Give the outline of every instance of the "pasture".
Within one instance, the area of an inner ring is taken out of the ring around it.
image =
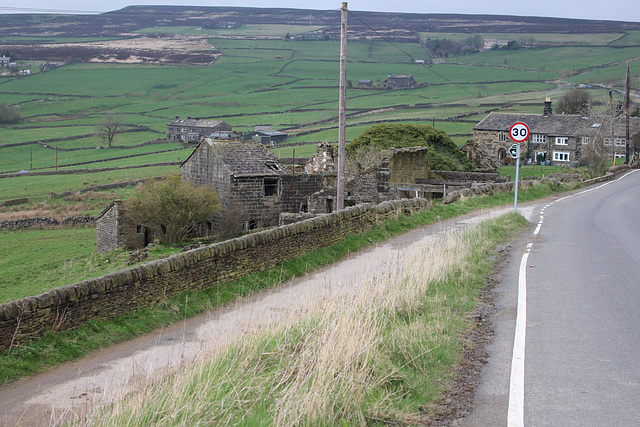
[[[290,142],[337,141],[339,61],[339,42],[335,40],[311,41],[284,40],[283,35],[315,30],[320,26],[247,25],[232,29],[203,29],[199,27],[153,27],[137,29],[137,34],[207,38],[212,49],[219,49],[222,55],[212,66],[151,63],[125,63],[65,62],[57,69],[22,77],[0,76],[0,101],[19,110],[25,121],[0,127],[0,173],[60,169],[114,167],[151,164],[162,161],[184,161],[190,152],[164,140],[168,122],[177,115],[227,121],[238,132],[251,131],[255,125],[270,125],[277,129],[292,132]],[[422,65],[414,60],[430,58],[418,42],[392,42],[355,38],[349,41],[347,52],[347,140],[353,139],[372,124],[390,120],[432,124],[453,135],[459,145],[471,137],[473,125],[491,110],[539,112],[544,98],[550,94],[555,102],[566,88],[579,84],[590,84],[594,100],[605,100],[609,86],[620,87],[624,78],[624,62],[631,59],[632,87],[638,87],[637,59],[640,55],[640,31],[593,34],[481,34],[486,39],[525,39],[556,46],[539,49],[491,50]],[[79,179],[66,175],[5,178],[0,191],[0,202],[21,197],[43,197],[50,192],[80,190],[95,181],[109,182],[109,175],[91,174]],[[379,85],[391,74],[412,74],[418,83],[417,88],[392,90],[358,88],[358,80],[370,80]],[[113,148],[107,148],[96,127],[109,114],[119,115],[127,132],[116,135]],[[54,44],[79,40],[50,37],[13,39],[5,36],[2,40],[4,50],[11,51],[12,43]],[[175,167],[128,169],[117,177],[137,179],[179,169]],[[462,34],[420,33],[420,37],[463,39]],[[314,152],[314,146],[296,148],[297,155],[308,155]],[[276,149],[280,155],[291,155],[292,148]],[[34,61],[24,60],[18,64],[35,67]]]

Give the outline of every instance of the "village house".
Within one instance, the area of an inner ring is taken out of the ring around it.
[[[357,82],[357,87],[360,88],[372,88],[373,86],[373,81],[369,79],[362,79]]]
[[[579,163],[586,148],[591,144],[598,144],[603,147],[605,152],[618,158],[624,158],[626,150],[626,126],[624,117],[619,110],[604,114],[591,114],[586,106],[582,115],[553,114],[551,101],[548,97],[545,102],[542,114],[508,113],[492,112],[473,128],[473,139],[463,146],[461,150],[466,151],[472,162],[479,167],[495,167],[511,162],[508,151],[513,143],[509,135],[510,127],[517,122],[525,122],[530,130],[530,137],[521,144],[522,158],[531,163],[542,163],[554,165],[569,165]],[[640,133],[640,118],[630,117],[630,138],[637,137]]]
[[[167,139],[171,141],[180,141],[198,143],[206,138],[225,139],[233,139],[238,136],[233,134],[231,126],[223,121],[213,121],[196,119],[189,117],[181,120],[179,116],[175,116],[175,119],[168,124],[167,135]]]
[[[2,56],[1,58],[0,56],[0,67],[9,67],[9,65],[11,62],[11,57]]]
[[[387,78],[387,82],[386,84],[388,88],[410,88],[415,87],[416,83],[415,78],[411,75],[405,75],[389,74]]]

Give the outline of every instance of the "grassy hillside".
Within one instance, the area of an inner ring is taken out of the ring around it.
[[[217,8],[224,20],[234,20],[239,27],[220,29],[217,21],[205,17],[207,8],[161,8],[150,15],[127,14],[78,18],[74,33],[56,17],[6,17],[15,30],[11,35],[0,32],[0,48],[14,56],[19,68],[31,68],[33,75],[22,77],[5,72],[0,73],[0,101],[18,109],[25,120],[18,124],[0,126],[0,173],[133,166],[186,159],[190,152],[164,140],[168,121],[177,115],[227,121],[237,132],[249,131],[259,124],[290,132],[290,142],[337,141],[339,44],[335,36],[338,21],[333,12],[284,10],[276,12]],[[628,23],[613,26],[600,22],[562,20],[564,34],[553,33],[557,19],[511,18],[522,23],[523,33],[496,31],[496,17],[457,17],[468,24],[468,33],[443,31],[452,22],[450,17],[439,17],[427,33],[421,17],[403,16],[393,22],[376,14],[361,13],[351,22],[347,56],[347,141],[351,141],[378,122],[429,124],[452,135],[453,141],[460,146],[472,136],[472,126],[493,110],[540,112],[546,95],[556,101],[570,86],[589,84],[595,101],[608,101],[609,88],[621,89],[624,77],[624,61],[631,60],[631,87],[639,88],[640,29]],[[2,179],[0,202],[27,196],[33,204],[46,201],[50,192],[72,191],[117,179],[131,180],[177,172],[177,165],[75,175],[23,176]],[[432,59],[416,38],[462,40],[477,33],[486,40],[519,40],[534,48],[502,49]],[[358,80],[370,80],[381,87],[389,74],[412,74],[418,83],[417,88],[396,90],[358,88]],[[116,135],[115,148],[107,149],[96,127],[109,114],[119,114],[127,132]],[[283,35],[322,30],[330,40],[316,41],[285,40]],[[59,36],[34,37],[28,30],[33,24],[58,29]],[[174,45],[185,51],[185,58],[162,59],[162,49]],[[198,65],[194,51],[207,51],[218,58],[208,65]],[[38,65],[46,60],[57,61],[59,68],[41,73]],[[314,145],[296,148],[296,156],[312,155]],[[276,155],[291,156],[293,148],[276,148]],[[107,62],[100,52],[119,51]],[[119,22],[122,33],[113,34],[113,22]],[[386,33],[384,39],[362,24]],[[427,64],[416,64],[415,59],[426,59]],[[613,100],[621,99],[617,90]]]

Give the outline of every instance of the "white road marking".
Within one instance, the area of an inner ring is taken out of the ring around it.
[[[526,276],[526,272],[528,264],[528,258],[532,248],[533,242],[527,244],[526,250],[522,257],[519,270],[517,312],[513,352],[511,369],[508,414],[508,427],[520,427],[524,426],[524,411],[525,359],[526,333],[526,295],[527,289]],[[532,236],[535,237],[539,234],[544,221],[544,213],[547,208],[560,201],[598,189],[603,187],[623,178],[638,170],[633,170],[616,179],[571,195],[566,196],[548,204],[541,209],[539,221],[534,231]]]

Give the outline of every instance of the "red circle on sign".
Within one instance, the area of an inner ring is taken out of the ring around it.
[[[523,122],[515,122],[510,128],[509,133],[512,140],[516,142],[523,142],[528,139],[530,132],[528,125]]]

